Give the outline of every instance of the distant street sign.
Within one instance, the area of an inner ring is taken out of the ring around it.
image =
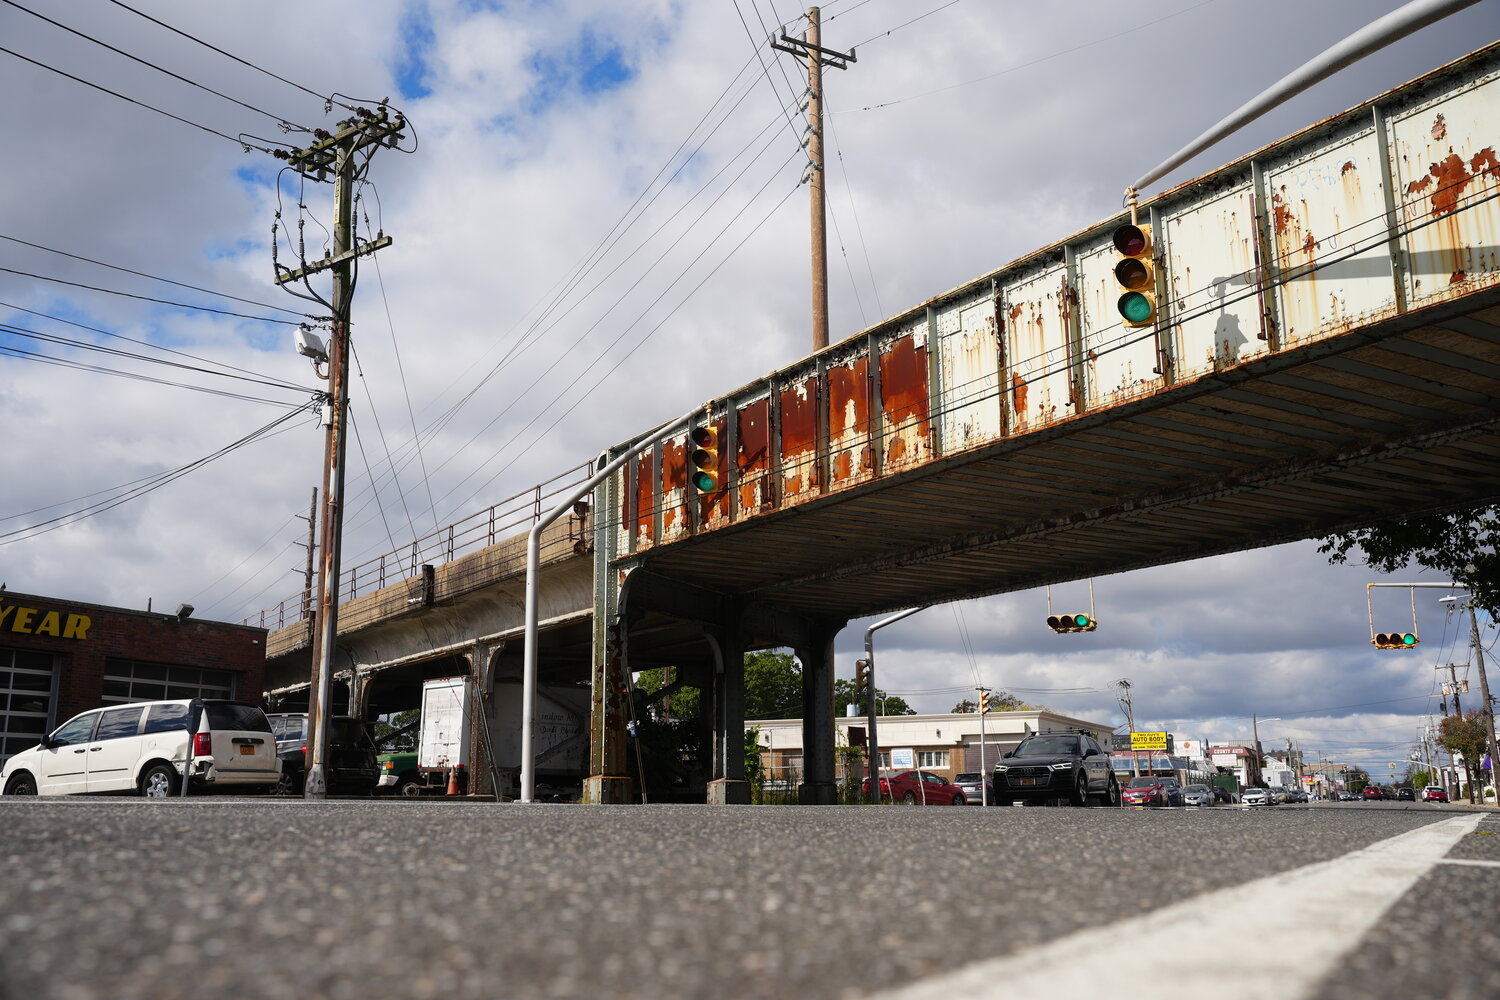
[[[1169,753],[1173,750],[1173,743],[1171,734],[1164,732],[1131,732],[1131,750],[1154,750],[1165,751]]]

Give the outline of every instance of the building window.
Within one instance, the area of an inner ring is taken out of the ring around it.
[[[105,704],[189,698],[214,698],[225,699],[233,697],[233,675],[228,671],[119,659],[106,659],[102,699]]]
[[[889,752],[881,752],[879,755],[879,765],[882,771],[888,771],[891,769],[890,756]]]
[[[945,769],[949,767],[950,756],[948,751],[919,751],[916,756],[918,768],[932,768]]]
[[[28,650],[0,648],[0,764],[16,753],[37,745],[40,737],[49,730],[52,719],[53,701],[52,697],[56,658],[51,654]]]

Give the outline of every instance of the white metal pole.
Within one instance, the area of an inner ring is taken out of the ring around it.
[[[659,432],[687,423],[701,408],[696,407],[691,411],[648,432],[600,470],[547,514],[542,516],[528,533],[525,599],[525,628],[524,632],[520,802],[527,803],[534,801],[535,768],[534,739],[534,711],[537,675],[537,642],[539,595],[540,541],[543,530],[571,509],[573,505],[637,454],[654,443]]]
[[[1193,140],[1186,146],[1135,182],[1131,189],[1142,189],[1263,114],[1362,58],[1453,13],[1476,4],[1479,0],[1414,0],[1374,21],[1337,43],[1280,80]]]
[[[879,787],[879,746],[876,728],[877,709],[873,633],[877,630],[924,610],[925,606],[905,610],[873,624],[866,629],[864,639],[865,658],[867,663],[867,710],[868,744],[870,759],[870,797],[872,805],[881,802]]]

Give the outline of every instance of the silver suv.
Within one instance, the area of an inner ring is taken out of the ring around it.
[[[271,727],[262,709],[252,704],[225,700],[183,699],[111,706],[82,713],[43,737],[39,745],[10,757],[0,774],[0,790],[6,795],[63,795],[97,793],[136,793],[153,799],[180,794],[186,777],[189,790],[215,788],[266,788],[278,782],[281,768]]]

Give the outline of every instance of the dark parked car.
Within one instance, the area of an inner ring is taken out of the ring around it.
[[[1227,789],[1222,786],[1215,785],[1213,791],[1218,802],[1229,804],[1234,804],[1236,801],[1235,795]]]
[[[967,798],[961,789],[933,772],[908,770],[880,776],[880,787],[882,798],[888,798],[895,802],[910,805],[945,805],[962,806],[967,804]],[[869,797],[869,777],[863,781],[861,795]]]
[[[351,717],[337,716],[332,719],[326,747],[325,780],[329,794],[368,796],[374,793],[378,777],[374,744],[363,723]],[[304,713],[268,715],[276,739],[277,753],[282,763],[281,780],[271,794],[301,795],[304,791],[309,717]]]
[[[1396,797],[1398,801],[1415,801],[1416,797],[1413,789],[1409,787],[1402,787],[1397,790]]]
[[[1147,776],[1131,778],[1123,793],[1124,804],[1129,805],[1163,806],[1183,804],[1182,789],[1173,778]]]
[[[997,805],[1008,805],[1015,801],[1044,802],[1050,800],[1066,799],[1073,806],[1083,806],[1094,800],[1113,806],[1120,804],[1120,789],[1111,766],[1109,755],[1091,734],[1074,732],[1058,732],[1029,734],[1013,751],[1006,752],[994,768],[993,779]]]
[[[979,772],[964,772],[956,775],[953,782],[965,795],[970,805],[981,805],[987,801],[990,806],[996,804],[992,778]]]

